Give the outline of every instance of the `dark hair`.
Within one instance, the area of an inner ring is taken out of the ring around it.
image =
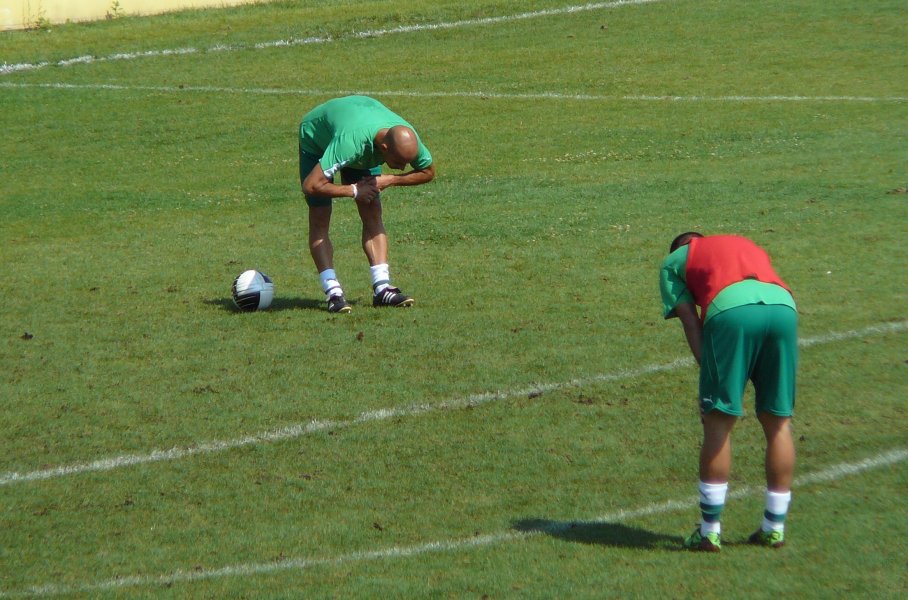
[[[688,244],[692,238],[700,238],[704,236],[697,232],[693,231],[689,231],[681,234],[676,237],[671,243],[670,248],[670,254],[682,246]]]

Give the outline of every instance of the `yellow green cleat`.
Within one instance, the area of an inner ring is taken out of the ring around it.
[[[720,534],[711,532],[701,536],[699,526],[689,537],[684,540],[683,547],[692,551],[719,552],[721,549],[721,541]]]
[[[765,532],[760,528],[747,539],[749,544],[764,546],[772,548],[781,548],[784,544],[784,531],[778,530],[773,530],[769,532]]]

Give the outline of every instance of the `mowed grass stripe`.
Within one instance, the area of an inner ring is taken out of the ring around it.
[[[355,39],[383,37],[389,35],[474,27],[509,23],[516,21],[622,7],[629,5],[637,5],[669,1],[667,0],[614,0],[610,2],[601,2],[491,17],[444,22],[401,26],[392,28],[354,32],[341,36],[315,36],[303,38],[294,38],[247,44],[218,45],[203,49],[192,47],[175,48],[126,53],[117,53],[102,57],[86,55],[50,62],[7,64],[0,64],[0,76],[20,72],[41,69],[49,66],[62,67],[99,62],[120,61],[191,54],[232,52],[255,49],[264,49],[336,42]]]
[[[0,485],[9,485],[57,478],[81,473],[106,471],[149,463],[178,460],[201,454],[210,454],[247,446],[277,442],[298,438],[309,434],[346,428],[357,425],[384,422],[392,419],[475,407],[497,401],[524,396],[533,397],[558,390],[612,382],[673,370],[691,365],[694,359],[687,357],[666,363],[645,366],[640,368],[551,383],[543,383],[520,388],[472,395],[435,404],[420,404],[365,412],[349,420],[314,420],[230,440],[208,441],[189,447],[153,450],[145,454],[131,454],[22,473],[11,472],[0,475]],[[902,332],[908,329],[908,322],[899,321],[842,332],[833,332],[823,335],[799,340],[799,346],[806,347],[868,336]]]
[[[900,103],[908,101],[908,96],[835,96],[775,95],[759,96],[755,95],[693,96],[564,94],[555,92],[533,93],[502,93],[490,91],[435,91],[336,89],[332,90],[318,89],[300,89],[225,87],[219,86],[140,86],[116,84],[77,84],[48,82],[42,83],[24,83],[0,82],[0,88],[13,89],[35,88],[67,90],[99,90],[168,93],[191,93],[274,95],[322,96],[331,97],[357,94],[378,97],[440,98],[464,98],[518,100],[600,101],[679,102],[750,103],[797,102],[844,103]]]
[[[146,586],[169,586],[174,584],[231,577],[249,577],[287,571],[298,571],[324,566],[339,566],[370,561],[413,557],[431,553],[467,551],[476,548],[517,541],[542,534],[556,534],[578,526],[625,522],[634,519],[689,509],[697,503],[697,496],[660,502],[606,514],[589,520],[558,522],[538,529],[501,531],[501,532],[447,540],[439,540],[415,545],[349,553],[332,557],[314,558],[289,558],[276,561],[230,565],[214,569],[180,570],[161,575],[127,576],[73,586],[50,584],[38,585],[21,592],[0,592],[1,598],[28,597],[45,597],[116,590]],[[819,471],[802,476],[795,480],[796,487],[835,481],[871,470],[897,464],[908,459],[908,449],[894,449],[856,462],[840,463]],[[763,492],[763,487],[749,486],[730,493],[730,499],[753,496]]]

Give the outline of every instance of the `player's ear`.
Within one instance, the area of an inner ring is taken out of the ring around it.
[[[391,138],[390,133],[390,129],[385,132],[378,144],[383,153],[386,153],[390,146]]]

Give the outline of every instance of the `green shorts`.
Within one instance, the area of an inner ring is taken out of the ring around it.
[[[382,169],[380,165],[371,169],[366,169],[344,168],[340,170],[342,183],[347,185],[355,183],[368,176],[380,176]],[[307,153],[300,148],[299,151],[299,166],[300,180],[301,184],[319,162],[320,158]],[[306,195],[306,202],[310,207],[325,206],[330,206],[332,202],[332,198],[328,197],[313,197]]]
[[[791,417],[794,409],[798,356],[797,331],[797,312],[787,305],[750,304],[729,309],[710,318],[704,326],[699,387],[700,407],[703,414],[716,410],[735,416],[744,416],[742,397],[748,380],[752,381],[755,389],[755,409],[757,413],[767,412],[777,416]]]

